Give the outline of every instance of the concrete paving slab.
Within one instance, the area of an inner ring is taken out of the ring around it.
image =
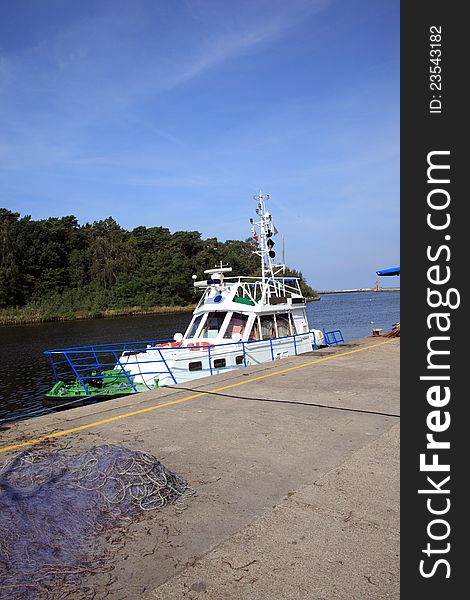
[[[246,598],[252,600],[264,600],[268,598],[295,600],[333,600],[399,599],[399,424],[377,440],[357,452],[342,464],[298,492],[289,494],[280,504],[247,526],[192,565],[147,595],[148,600],[176,600],[181,598],[210,600]]]

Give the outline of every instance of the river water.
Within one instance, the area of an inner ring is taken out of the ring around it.
[[[0,426],[19,419],[28,418],[47,413],[54,409],[43,407],[42,397],[53,385],[54,379],[49,360],[41,353],[46,349],[102,343],[172,338],[175,332],[184,332],[191,318],[189,314],[161,315],[49,323],[0,328]],[[363,292],[359,293],[325,294],[320,301],[307,303],[307,313],[311,327],[330,329],[341,328],[346,341],[370,335],[372,328],[382,328],[386,331],[391,329],[392,324],[400,321],[400,292]]]

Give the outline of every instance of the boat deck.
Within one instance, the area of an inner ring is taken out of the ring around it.
[[[109,600],[202,598],[206,600],[275,598],[289,600],[399,598],[399,473],[398,469],[399,403],[399,340],[373,337],[205,379],[57,413],[14,424],[1,430],[0,460],[30,446],[30,442],[52,437],[58,443],[68,442],[77,451],[101,443],[116,443],[151,453],[193,485],[197,495],[186,500],[187,509],[179,513],[173,506],[147,515],[130,527],[124,546],[109,558],[114,567],[112,574],[92,576],[98,596]]]

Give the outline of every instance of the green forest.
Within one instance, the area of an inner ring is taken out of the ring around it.
[[[81,226],[75,216],[37,220],[0,207],[0,321],[4,323],[62,318],[69,319],[124,314],[133,314],[188,309],[199,297],[192,286],[192,274],[202,277],[204,269],[212,268],[221,261],[232,266],[234,275],[254,276],[259,274],[259,258],[252,253],[256,247],[252,239],[219,241],[215,238],[203,239],[198,231],[179,231],[172,233],[165,227],[138,227],[130,231],[123,228],[111,217]],[[317,293],[307,285],[301,273],[289,268],[285,275],[299,276],[305,297],[314,297]]]

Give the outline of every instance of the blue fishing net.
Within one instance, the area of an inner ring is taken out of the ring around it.
[[[170,503],[180,507],[182,499],[194,492],[186,481],[166,468],[152,455],[117,445],[98,445],[84,452],[72,455],[67,449],[37,450],[20,453],[0,466],[0,598],[12,600],[50,599],[55,600],[70,598],[88,600],[96,597],[96,590],[86,584],[92,575],[107,573],[112,567],[108,561],[110,546],[120,540],[131,522],[144,512],[162,509]]]

